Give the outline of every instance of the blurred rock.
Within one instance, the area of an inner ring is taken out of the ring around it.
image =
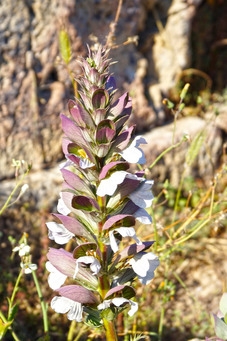
[[[161,127],[155,129],[144,135],[148,143],[142,147],[147,157],[147,162],[146,166],[150,166],[160,154],[172,145],[181,141],[185,135],[188,137],[188,141],[182,142],[181,145],[167,153],[161,159],[150,171],[150,177],[156,179],[156,182],[164,182],[167,178],[173,186],[177,187],[179,184],[183,174],[186,176],[192,176],[196,179],[200,179],[205,183],[210,183],[215,173],[215,169],[220,163],[221,157],[223,153],[222,147],[224,142],[222,130],[217,126],[213,115],[213,120],[207,120],[197,117],[186,117],[181,119],[176,122],[176,126],[174,123]],[[188,154],[190,149],[189,145],[194,138],[200,134],[201,132],[200,138],[202,141],[201,146],[193,162],[192,162],[192,157]],[[188,157],[188,162],[186,161]]]

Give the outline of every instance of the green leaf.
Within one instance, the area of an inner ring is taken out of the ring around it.
[[[89,327],[97,327],[95,328],[101,327],[103,326],[102,321],[102,317],[101,319],[100,312],[97,310],[93,309],[89,307],[85,307],[84,310],[88,315],[87,316],[85,322]]]
[[[17,315],[18,308],[18,304],[14,304],[16,305],[13,305],[11,309],[10,308],[9,316],[8,320],[11,321],[13,321],[15,317],[16,313]]]
[[[201,131],[196,135],[192,141],[187,153],[186,158],[186,162],[188,166],[191,166],[193,163],[199,152],[201,148],[204,143],[204,141],[206,137],[206,133],[203,129],[203,131]]]
[[[68,65],[71,59],[71,46],[69,36],[67,32],[65,30],[61,30],[59,36],[59,47],[61,56],[64,62]]]

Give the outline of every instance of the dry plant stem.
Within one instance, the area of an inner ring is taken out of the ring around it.
[[[80,329],[75,338],[74,339],[75,330],[74,330],[77,323],[75,320],[73,320],[70,325],[70,327],[67,337],[67,341],[76,341],[80,340],[80,337],[84,334],[87,327],[85,324],[83,327],[80,328]]]
[[[210,188],[206,194],[202,199],[199,204],[197,208],[185,222],[185,223],[181,225],[178,229],[173,235],[173,239],[175,239],[180,233],[182,231],[186,228],[187,225],[193,221],[200,212],[209,196],[211,191],[212,191],[212,188]]]
[[[112,47],[115,34],[116,26],[119,19],[122,6],[123,2],[123,0],[119,0],[117,10],[114,21],[110,25],[110,30],[108,36],[107,35],[106,46],[107,48]]]

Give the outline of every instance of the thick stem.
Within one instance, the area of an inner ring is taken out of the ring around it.
[[[103,322],[105,330],[106,337],[106,341],[116,341],[118,340],[116,331],[114,321],[107,320],[106,318],[103,318]],[[107,273],[99,277],[99,291],[102,298],[104,301],[107,292],[109,291],[110,287],[109,279]],[[100,244],[100,249],[102,253],[102,260],[104,264],[104,268],[106,268],[105,263],[106,265],[106,259],[107,247],[105,244],[101,243]]]
[[[110,321],[104,318],[103,317],[103,322],[105,330],[106,336],[106,341],[118,341],[118,339],[115,326],[114,321]]]

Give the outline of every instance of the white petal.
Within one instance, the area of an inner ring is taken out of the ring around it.
[[[69,214],[71,212],[65,204],[62,198],[62,193],[60,193],[60,197],[58,201],[57,207],[57,211],[61,214],[65,215],[65,216]]]
[[[29,187],[29,185],[28,184],[24,184],[21,188],[20,194],[24,194],[27,190]]]
[[[139,208],[133,215],[136,219],[137,220],[142,224],[147,225],[152,223],[152,219],[150,215],[147,212],[147,211],[142,208]]]
[[[51,289],[56,290],[60,288],[64,283],[67,277],[67,276],[63,274],[59,271],[48,261],[46,263],[46,268],[50,273],[48,277],[48,283]]]
[[[139,147],[140,144],[147,144],[146,140],[142,137],[141,136],[137,136],[132,142],[129,147],[128,147],[119,154],[128,162],[133,163],[137,163],[142,164],[146,163],[146,159],[144,153]]]
[[[81,322],[82,320],[82,313],[83,311],[82,304],[78,302],[74,302],[73,300],[73,304],[67,315],[68,319],[72,321],[72,320],[76,320],[77,322]]]
[[[76,262],[77,264],[80,263],[90,264],[90,268],[93,273],[93,275],[97,275],[99,272],[101,268],[100,261],[99,263],[98,259],[92,256],[82,256],[84,257],[79,257]],[[78,267],[77,266],[77,271],[75,271],[76,274],[78,271]]]
[[[49,231],[48,235],[49,239],[53,240],[60,245],[65,244],[71,239],[75,236],[75,235],[66,229],[63,224],[58,224],[54,222],[48,222],[46,224],[49,230]]]
[[[84,158],[80,158],[79,165],[82,169],[85,169],[90,168],[94,166],[94,162],[93,164],[89,159]]]
[[[151,180],[145,180],[139,187],[139,188],[130,194],[129,197],[135,204],[141,208],[145,208],[150,207],[153,199],[154,198],[152,193],[151,188],[153,184],[153,181]]]
[[[157,256],[151,252],[147,252],[149,253],[140,253],[136,255],[131,259],[129,260],[129,264],[132,265],[133,271],[137,274],[139,279],[142,284],[147,284],[153,279],[155,270],[159,264],[159,261]]]
[[[128,311],[128,315],[131,316],[132,316],[137,312],[138,308],[138,303],[130,300],[131,309]]]
[[[65,314],[63,313],[67,313],[71,308],[74,302],[70,299],[64,297],[56,296],[51,300],[51,308],[56,311],[54,312]]]
[[[111,300],[104,300],[102,303],[97,306],[98,311],[99,310],[103,310],[109,308],[111,303]]]
[[[110,245],[112,250],[114,251],[112,252],[117,252],[118,250],[118,244],[114,236],[114,231],[110,231],[109,234]]]
[[[128,172],[122,171],[117,171],[113,173],[112,173],[110,177],[106,179],[101,180],[101,181],[97,189],[97,195],[102,197],[106,195],[113,195],[117,188],[117,186],[123,182]]]
[[[131,316],[138,310],[138,304],[135,302],[131,300],[129,300],[123,297],[118,297],[108,300],[104,300],[102,303],[97,306],[98,310],[102,310],[106,309],[110,307],[111,303],[115,305],[116,307],[120,307],[121,306],[125,303],[129,304],[131,307],[132,308],[128,311],[128,315]]]
[[[113,251],[113,252],[117,252],[119,248],[118,247],[118,243],[114,235],[114,231],[116,231],[123,237],[129,237],[133,238],[136,242],[137,244],[141,244],[141,242],[137,236],[136,235],[135,231],[133,227],[119,227],[121,228],[117,228],[109,232],[110,245]]]

